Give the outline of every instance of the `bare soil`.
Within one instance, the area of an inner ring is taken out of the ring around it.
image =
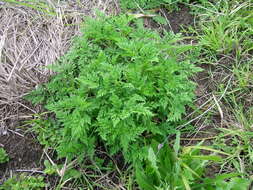
[[[166,9],[164,8],[157,9],[157,13],[161,15],[163,17],[168,21],[168,24],[166,25],[161,26],[153,20],[151,18],[147,18],[145,21],[146,28],[147,27],[153,29],[161,29],[169,31],[174,31],[172,32],[177,33],[181,32],[182,28],[184,28],[188,26],[193,25],[194,21],[194,16],[190,13],[190,9],[187,7],[183,5],[179,5],[179,10],[175,10],[170,12]]]
[[[12,174],[17,172],[17,170],[25,170],[29,172],[29,173],[33,173],[33,171],[37,171],[41,170],[41,165],[40,161],[42,156],[43,151],[41,146],[37,143],[31,135],[27,135],[26,137],[22,137],[18,135],[11,132],[6,135],[4,135],[0,136],[0,142],[1,146],[5,149],[8,155],[10,160],[8,162],[4,164],[0,164],[0,184],[7,178]]]
[[[179,33],[182,28],[182,27],[186,27],[193,24],[194,22],[194,17],[191,13],[190,15],[190,9],[188,7],[181,5],[180,7],[179,5],[179,9],[180,10],[171,12],[172,13],[166,12],[163,8],[163,13],[165,13],[165,15],[164,15],[170,23],[164,27],[166,28],[164,29],[171,30],[175,33]]]

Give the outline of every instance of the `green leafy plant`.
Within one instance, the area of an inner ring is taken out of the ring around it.
[[[3,148],[0,148],[0,164],[3,163],[10,161],[9,160],[8,154],[6,152]]]
[[[246,178],[240,177],[241,176],[237,173],[231,173],[229,174],[225,174],[217,175],[214,179],[208,178],[203,178],[203,180],[202,185],[195,185],[195,187],[193,189],[199,190],[197,189],[210,190],[218,190],[216,189],[225,190],[235,190],[239,189],[244,190],[248,190],[250,186],[250,180]]]
[[[209,161],[213,161],[218,162],[222,161],[221,157],[214,155],[202,155],[199,150],[207,150],[215,153],[219,153],[227,155],[226,153],[207,147],[198,145],[194,146],[184,147],[180,147],[179,140],[178,136],[176,142],[172,149],[168,144],[167,144],[160,149],[158,149],[159,145],[158,143],[154,143],[149,149],[148,157],[145,161],[144,168],[141,164],[136,170],[136,179],[138,184],[142,190],[173,190],[177,189],[182,190],[200,190],[218,190],[216,189],[225,190],[232,190],[241,189],[246,190],[250,183],[248,179],[241,178],[239,173],[218,175],[214,178],[210,178],[204,177],[206,168],[209,162]]]
[[[18,176],[20,177],[15,176],[11,178],[4,182],[4,184],[0,186],[0,190],[41,190],[45,188],[46,186],[46,185],[43,180],[44,180],[43,177],[39,176],[39,177],[28,176],[30,177],[23,175]]]
[[[152,136],[166,136],[172,127],[174,122],[178,121],[185,112],[185,106],[190,105],[194,96],[195,84],[188,79],[199,70],[184,57],[184,53],[193,47],[189,45],[175,45],[179,37],[165,32],[163,38],[156,32],[145,29],[142,25],[135,23],[132,17],[122,15],[117,17],[100,17],[96,19],[87,19],[83,32],[83,36],[76,39],[76,43],[70,52],[61,60],[61,64],[55,69],[58,73],[49,83],[42,86],[27,97],[35,103],[42,103],[51,112],[55,114],[56,119],[55,126],[52,130],[57,132],[58,146],[56,148],[60,157],[68,157],[72,158],[83,153],[93,155],[95,146],[102,143],[111,155],[122,151],[127,161],[132,161],[144,158],[147,150],[145,144],[149,142]]]

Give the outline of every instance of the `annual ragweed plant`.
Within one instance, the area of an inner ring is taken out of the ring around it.
[[[152,138],[164,138],[180,119],[185,112],[185,107],[191,104],[194,97],[195,84],[189,78],[200,70],[192,64],[186,55],[188,50],[194,48],[188,45],[181,45],[176,42],[180,37],[169,33],[160,34],[145,28],[131,17],[124,15],[115,17],[109,17],[101,16],[96,19],[87,19],[83,28],[83,35],[75,39],[72,49],[61,59],[59,64],[54,69],[57,73],[50,81],[31,93],[28,97],[33,103],[43,104],[46,109],[54,115],[53,120],[47,127],[53,125],[50,130],[39,130],[40,136],[48,137],[48,141],[57,141],[55,147],[60,157],[74,158],[83,154],[93,156],[97,146],[102,144],[111,156],[121,152],[127,162],[135,162],[144,158],[148,150],[147,145]],[[47,133],[54,133],[53,137]]]

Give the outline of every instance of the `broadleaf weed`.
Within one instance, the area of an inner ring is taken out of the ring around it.
[[[213,154],[207,155],[202,155],[199,149],[205,150],[207,149],[214,153],[219,152],[218,150],[213,149],[209,147],[199,146],[185,147],[188,151],[181,150],[181,147],[177,150],[174,145],[173,149],[167,144],[158,151],[157,150],[157,143],[153,142],[152,149],[150,146],[150,151],[152,156],[150,156],[140,165],[136,169],[136,179],[138,184],[142,190],[155,190],[159,189],[164,190],[185,189],[200,190],[198,189],[207,190],[214,190],[218,189],[225,190],[225,189],[232,190],[241,189],[246,190],[251,182],[247,179],[241,177],[240,173],[236,173],[224,174],[218,175],[213,178],[206,177],[204,178],[206,168],[210,161],[221,162],[222,158],[218,156]],[[151,153],[153,152],[157,152],[157,154]]]
[[[100,17],[96,19],[87,19],[83,29],[83,36],[76,39],[73,47],[57,67],[58,74],[53,77],[49,83],[30,94],[29,98],[34,102],[45,104],[45,108],[54,113],[57,121],[54,125],[58,126],[56,147],[59,156],[73,158],[84,153],[93,156],[95,147],[102,141],[112,156],[122,150],[126,161],[133,162],[144,158],[147,152],[145,144],[149,142],[151,136],[166,136],[173,123],[178,121],[185,112],[185,106],[190,105],[194,96],[195,84],[188,79],[199,70],[188,61],[185,53],[189,48],[177,46],[173,39],[177,36],[167,33],[163,38],[157,33],[134,24],[134,19],[128,16],[122,15],[117,17]]]

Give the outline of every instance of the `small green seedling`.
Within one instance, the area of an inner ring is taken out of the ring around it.
[[[6,152],[3,148],[0,148],[0,164],[4,163],[9,161],[9,158]]]

